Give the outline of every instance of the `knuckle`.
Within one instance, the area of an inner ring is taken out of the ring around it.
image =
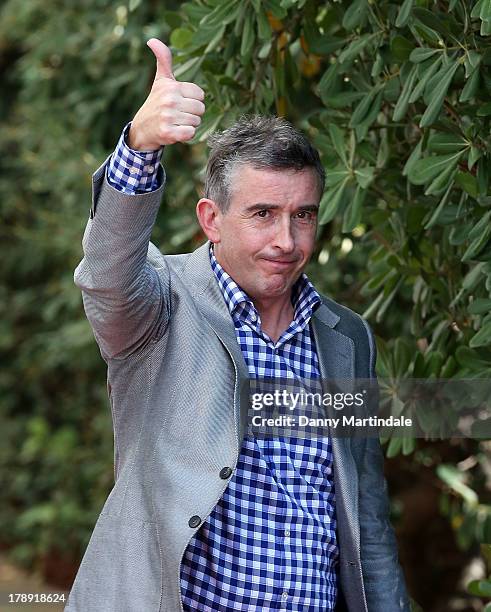
[[[163,97],[164,108],[174,108],[176,107],[178,102],[178,98],[174,93],[168,92]]]
[[[168,126],[166,125],[162,125],[159,130],[159,134],[158,134],[160,139],[169,139],[171,136],[171,134]]]

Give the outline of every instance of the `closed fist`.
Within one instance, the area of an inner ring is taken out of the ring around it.
[[[204,99],[204,92],[197,84],[177,81],[172,73],[172,55],[170,49],[158,39],[152,38],[146,42],[156,58],[156,72],[150,93],[144,103],[133,118],[128,138],[128,144],[133,149],[141,151],[157,150],[164,145],[187,141],[193,138],[205,110]]]

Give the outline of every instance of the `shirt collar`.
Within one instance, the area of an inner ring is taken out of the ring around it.
[[[209,253],[211,266],[216,277],[219,286],[228,308],[231,315],[235,314],[242,318],[249,319],[256,321],[258,316],[252,300],[248,295],[232,278],[217,261],[213,251],[213,243],[210,243]],[[291,298],[294,309],[294,320],[298,327],[304,327],[321,303],[322,299],[304,272],[303,272],[292,288]]]

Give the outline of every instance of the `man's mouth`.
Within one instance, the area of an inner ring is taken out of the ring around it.
[[[278,269],[282,269],[287,268],[293,266],[296,262],[298,260],[286,259],[275,259],[263,258],[263,260],[273,267]]]

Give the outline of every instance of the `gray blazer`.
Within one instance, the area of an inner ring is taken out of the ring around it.
[[[224,467],[235,468],[246,425],[247,404],[241,391],[249,374],[235,336],[234,325],[209,265],[208,242],[190,254],[164,255],[149,241],[164,189],[140,195],[124,195],[108,184],[104,171],[109,158],[94,172],[92,206],[83,239],[84,256],[74,273],[75,284],[82,290],[85,311],[107,367],[107,384],[114,430],[114,484],[97,521],[65,607],[65,612],[176,612],[183,611],[180,590],[180,566],[185,547],[220,499],[229,481],[219,476]],[[377,438],[332,438],[340,562],[340,601],[337,609],[352,612],[409,612],[409,604],[393,529],[388,518],[388,497],[383,472],[383,455]],[[375,377],[375,345],[370,328],[359,315],[325,297],[311,320],[323,378]]]

